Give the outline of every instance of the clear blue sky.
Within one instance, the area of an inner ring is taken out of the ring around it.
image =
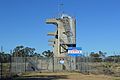
[[[4,46],[4,50],[8,52],[9,50],[14,48],[18,45],[22,45],[31,47],[36,48],[36,52],[41,52],[45,50],[52,49],[52,48],[48,46],[48,41],[51,37],[47,37],[47,32],[56,30],[55,29],[54,25],[49,25],[44,22],[48,18],[56,17],[59,12],[59,11],[63,11],[68,14],[76,17],[77,25],[77,45],[78,47],[82,47],[84,51],[92,52],[93,51],[99,51],[99,50],[107,52],[114,52],[112,51],[120,52],[120,4],[120,0],[0,0],[0,45]],[[58,4],[59,4],[64,2],[64,6],[58,9]]]

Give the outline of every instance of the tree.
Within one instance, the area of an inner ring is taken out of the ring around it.
[[[96,58],[100,57],[99,53],[91,53],[90,56],[93,57],[98,57]]]
[[[28,47],[24,48],[25,57],[26,56],[32,56],[37,53],[33,52],[35,51],[35,48],[31,48]]]
[[[23,52],[24,46],[16,46],[16,48],[14,48],[13,52],[13,56],[16,57],[22,57],[23,56]]]
[[[7,53],[3,52],[0,52],[0,62],[9,62],[10,60],[11,55]]]
[[[108,53],[100,51],[99,50],[99,54],[101,58],[105,58],[105,55]]]
[[[105,58],[105,61],[112,62],[116,62],[116,63],[120,62],[120,55],[115,55],[111,56],[107,56],[109,57]]]
[[[45,51],[41,54],[45,56],[43,57],[49,57],[47,58],[53,57],[53,52],[49,50]]]
[[[0,62],[3,62],[4,60],[4,52],[0,52]]]
[[[102,60],[102,58],[100,58],[100,54],[98,53],[91,52],[90,56],[93,62],[101,62]]]
[[[35,49],[36,48],[32,48],[21,46],[16,46],[18,47],[14,48],[13,53],[13,57],[22,57],[33,56],[35,52],[34,53]]]

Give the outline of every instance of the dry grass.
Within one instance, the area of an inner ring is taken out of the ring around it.
[[[46,78],[47,77],[51,80],[120,80],[120,77],[115,77],[103,75],[95,75],[91,74],[87,75],[79,73],[73,72],[72,73],[68,72],[61,72],[57,73],[59,72],[55,73],[37,73],[31,72],[33,73],[26,73],[21,76],[24,77],[35,77],[39,78],[37,77],[42,78]],[[51,75],[53,77],[55,77],[50,79]],[[41,78],[40,80],[42,80]]]

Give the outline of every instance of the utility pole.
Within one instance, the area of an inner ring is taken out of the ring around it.
[[[3,53],[3,46],[1,46],[1,53]]]

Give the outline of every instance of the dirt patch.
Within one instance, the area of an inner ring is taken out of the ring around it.
[[[91,75],[93,74],[87,75],[82,74],[74,73],[76,74],[72,74],[68,76],[70,80],[113,80],[113,78],[109,76],[101,75]]]
[[[38,79],[39,77],[39,80],[120,80],[120,77],[115,77],[103,75],[95,75],[91,74],[87,75],[79,73],[73,72],[72,73],[68,72],[58,72],[60,73],[56,72],[58,73],[26,73],[24,74],[20,77],[18,78],[25,78],[23,79],[28,78],[26,79],[30,78],[28,79],[33,78],[37,78]]]

